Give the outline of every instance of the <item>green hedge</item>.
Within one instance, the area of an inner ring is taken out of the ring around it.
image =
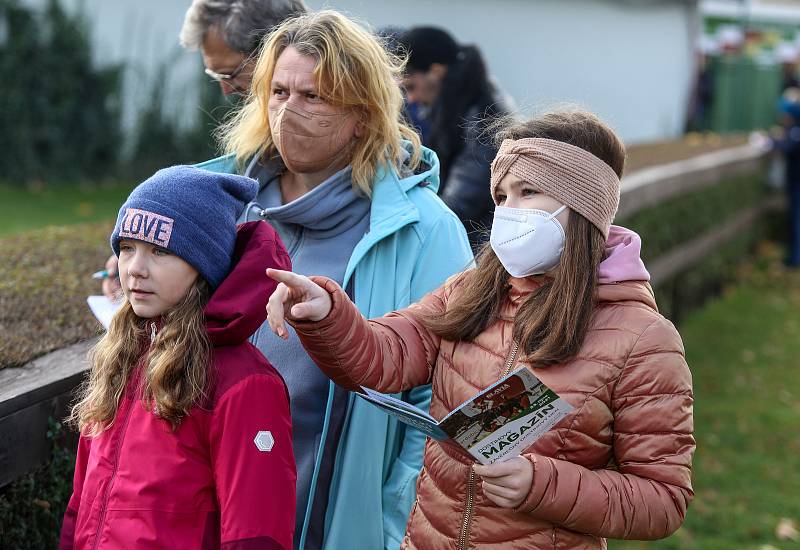
[[[707,300],[720,294],[725,287],[737,280],[739,267],[744,259],[750,256],[756,244],[769,235],[769,221],[762,219],[757,222],[748,230],[744,231],[729,241],[699,263],[673,277],[655,288],[656,296],[660,311],[677,324],[689,313],[701,307]]]
[[[769,192],[762,172],[726,180],[693,192],[675,197],[615,222],[639,233],[643,243],[642,257],[646,263],[677,247],[709,232],[764,200]],[[701,306],[705,300],[718,294],[725,285],[735,279],[736,267],[752,250],[756,243],[770,233],[774,234],[774,222],[764,219],[729,241],[698,264],[662,283],[654,289],[661,312],[676,323],[688,312]]]
[[[730,219],[738,213],[758,204],[767,194],[768,190],[763,175],[758,173],[723,181],[696,191],[676,196],[656,205],[639,211],[628,217],[615,221],[615,223],[633,229],[643,238],[643,258],[646,262],[662,255],[675,247],[709,231]]]
[[[32,472],[20,478],[0,491],[0,548],[19,550],[38,550],[57,547],[62,519],[72,491],[72,482],[75,460],[75,454],[68,443],[70,436],[65,432],[60,423],[51,420],[47,436],[53,443],[51,460],[37,468]]]

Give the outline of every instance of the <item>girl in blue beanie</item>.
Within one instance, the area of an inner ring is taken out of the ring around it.
[[[91,370],[69,419],[81,432],[72,494],[61,531],[61,548],[123,549],[128,548],[244,548],[291,549],[295,514],[295,473],[288,396],[283,379],[247,338],[266,320],[266,300],[276,285],[262,276],[266,267],[291,269],[289,258],[273,228],[261,221],[236,226],[235,221],[246,203],[254,198],[258,184],[249,178],[215,173],[183,165],[162,170],[135,188],[121,209],[110,242],[117,257],[124,301],[106,333],[91,353]]]

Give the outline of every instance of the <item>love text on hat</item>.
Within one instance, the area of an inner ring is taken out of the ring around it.
[[[119,234],[120,238],[130,238],[145,241],[163,247],[167,247],[170,241],[174,220],[171,218],[147,211],[128,207],[121,222]]]

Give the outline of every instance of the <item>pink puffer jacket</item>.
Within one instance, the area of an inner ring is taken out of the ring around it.
[[[523,453],[534,465],[534,480],[526,500],[515,510],[500,508],[484,496],[472,465],[429,439],[417,488],[417,501],[410,516],[403,549],[547,549],[606,548],[605,538],[655,539],[668,536],[680,526],[691,498],[691,459],[696,445],[693,437],[691,376],[686,364],[681,340],[675,328],[657,310],[650,285],[643,280],[598,285],[598,304],[590,330],[577,357],[567,363],[537,369],[516,355],[511,332],[517,307],[539,283],[536,278],[509,279],[511,290],[500,319],[472,342],[445,342],[429,331],[420,320],[420,314],[444,311],[463,278],[463,274],[407,309],[370,321],[364,320],[339,286],[325,278],[316,279],[331,295],[335,306],[329,317],[317,323],[295,323],[299,336],[317,364],[338,383],[352,389],[359,385],[393,393],[432,382],[431,416],[440,418],[515,367],[526,364],[543,381],[576,409]]]

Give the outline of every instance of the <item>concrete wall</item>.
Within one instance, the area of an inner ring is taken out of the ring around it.
[[[332,7],[369,22],[374,28],[389,24],[405,26],[432,24],[447,28],[462,42],[476,44],[484,51],[490,70],[505,90],[528,112],[564,102],[577,102],[609,120],[629,143],[677,137],[682,131],[692,74],[692,50],[696,29],[696,3],[692,1],[662,0],[466,0],[433,2],[429,0],[306,0],[311,8]],[[125,103],[128,123],[137,107],[147,101],[154,71],[160,61],[168,61],[172,70],[167,84],[173,101],[169,107],[183,117],[194,107],[194,89],[202,76],[199,55],[179,50],[177,37],[189,0],[61,0],[71,7],[83,5],[92,22],[98,62],[126,61],[129,66]],[[42,5],[45,0],[27,0],[27,4]]]
[[[696,6],[693,2],[604,0],[492,0],[461,0],[457,2],[432,2],[428,0],[410,0],[388,2],[364,0],[334,0],[326,2],[306,0],[312,7],[331,6],[366,20],[376,27],[387,25],[437,25],[449,29],[460,42],[477,44],[484,52],[490,70],[505,89],[528,111],[563,102],[578,102],[610,121],[628,142],[647,141],[676,137],[682,133],[693,70],[692,53],[696,28]]]

